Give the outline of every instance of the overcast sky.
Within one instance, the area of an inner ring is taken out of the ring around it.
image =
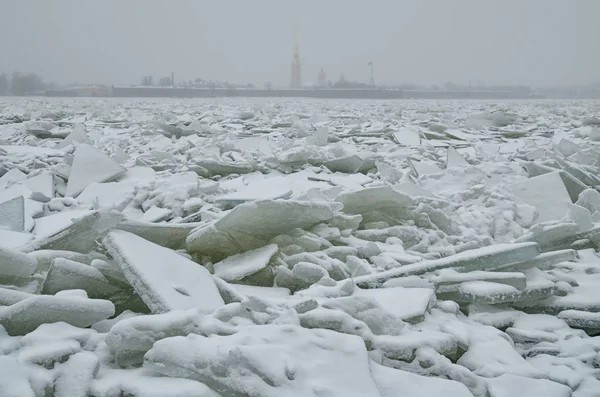
[[[329,80],[338,80],[342,71],[348,80],[369,82],[368,60],[373,62],[376,83],[442,84],[447,81],[465,84],[483,81],[489,84],[525,84],[536,86],[600,83],[600,0],[194,0],[0,0],[0,71],[38,72],[46,81],[119,84],[136,84],[143,75],[166,76],[173,71],[177,80],[201,79],[261,84],[268,81],[278,85],[289,85],[295,28],[298,27],[303,82],[315,82],[322,66]]]

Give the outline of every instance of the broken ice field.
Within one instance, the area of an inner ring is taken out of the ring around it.
[[[0,99],[0,397],[384,397],[413,396],[506,397],[519,395],[553,397],[598,397],[600,390],[600,156],[598,108],[593,102],[511,102],[429,101],[335,102],[239,99],[158,101],[131,99],[10,99]]]

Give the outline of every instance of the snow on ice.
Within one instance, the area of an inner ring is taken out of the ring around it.
[[[358,396],[506,396],[595,397],[600,389],[600,145],[594,121],[600,116],[596,102],[559,102],[381,101],[250,100],[0,99],[0,338],[0,397],[86,396],[99,397]]]

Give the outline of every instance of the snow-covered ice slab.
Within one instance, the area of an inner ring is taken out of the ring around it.
[[[401,193],[405,194],[411,197],[423,197],[436,198],[437,196],[433,193],[428,190],[421,187],[413,183],[400,183],[402,184],[393,185],[392,188],[397,191]]]
[[[0,190],[0,203],[7,202],[15,198],[22,197],[24,198],[24,225],[25,231],[30,231],[33,227],[33,218],[38,217],[43,214],[43,203],[31,199],[33,192],[26,187],[20,184],[16,184],[7,188]],[[14,214],[18,217],[18,212]]]
[[[0,308],[0,324],[12,335],[24,335],[32,331],[42,324],[62,321],[78,327],[88,327],[97,322],[110,317],[115,314],[115,308],[112,302],[106,300],[92,299],[79,296],[58,294],[60,295],[37,295],[29,297],[12,305]]]
[[[246,187],[235,192],[216,197],[214,202],[219,202],[228,205],[235,205],[250,201],[263,200],[273,200],[283,198],[289,198],[292,194],[292,188],[287,185],[279,183],[279,180],[268,178],[257,182],[251,183]]]
[[[487,378],[497,377],[506,374],[510,374],[532,378],[543,378],[547,376],[543,371],[535,367],[527,361],[515,350],[513,342],[507,334],[493,328],[481,326],[471,330],[468,335],[469,341],[469,348],[460,358],[457,363],[477,375]]]
[[[155,244],[133,234],[124,231],[116,230],[110,232],[104,240],[104,244],[111,255],[117,262],[121,268],[125,277],[148,307],[155,313],[161,313],[173,310],[181,310],[197,308],[206,313],[210,313],[224,305],[223,301],[211,276],[207,269],[169,249]]]
[[[82,350],[79,342],[75,340],[58,340],[44,345],[39,344],[31,346],[26,346],[20,349],[18,355],[18,360],[22,363],[39,365],[49,369],[53,368],[58,363],[64,360],[68,357]],[[56,324],[67,324],[65,323],[53,323]]]
[[[527,396],[562,397],[572,397],[572,391],[570,387],[545,379],[533,379],[526,377],[509,374],[504,374],[495,378],[487,379],[489,389],[490,397],[504,397]]]
[[[360,156],[356,154],[342,157],[327,161],[323,163],[327,168],[333,172],[349,173],[350,174],[355,173],[365,165],[366,161]]]
[[[411,168],[414,173],[417,177],[444,172],[440,168],[432,164],[427,163],[409,159],[408,161]]]
[[[562,154],[566,157],[568,157],[582,150],[583,150],[583,148],[570,140],[563,138],[557,143],[556,148],[556,150]]]
[[[436,286],[437,292],[450,292],[455,290],[460,283],[475,281],[483,281],[503,284],[511,286],[519,290],[522,290],[526,288],[526,278],[523,273],[515,272],[500,272],[472,271],[465,273],[460,273],[450,269],[446,269],[438,272],[436,276],[430,277],[430,279]]]
[[[117,293],[119,289],[109,283],[100,271],[94,267],[89,265],[63,258],[55,258],[52,263],[43,286],[43,294],[54,294],[60,291],[72,289],[84,289],[90,298],[108,298],[113,294]]]
[[[434,291],[428,288],[413,288],[391,287],[389,288],[367,289],[356,289],[355,294],[359,296],[367,296],[374,299],[387,311],[410,323],[414,323],[422,321],[426,312],[436,303],[436,297]]]
[[[45,200],[49,200],[54,197],[55,192],[53,174],[49,172],[44,172],[37,175],[27,179],[22,182],[23,185],[30,189],[33,193],[38,195],[45,199]]]
[[[413,203],[411,197],[392,188],[393,187],[375,187],[362,189],[358,191],[342,193],[335,199],[344,205],[343,212],[351,214],[359,214],[363,216],[365,222],[371,222],[380,220],[386,220],[390,218],[398,220],[405,219],[406,208]],[[383,213],[383,219],[381,218]]]
[[[108,183],[91,183],[81,192],[77,198],[81,203],[98,205],[99,208],[124,208],[133,198],[134,184],[127,182],[110,182]]]
[[[290,296],[290,290],[286,288],[276,287],[265,287],[250,285],[237,284],[232,286],[232,288],[243,295],[243,296],[250,297],[252,296],[269,300],[284,300]]]
[[[579,310],[566,310],[559,313],[557,317],[565,321],[570,326],[574,328],[580,328],[589,329],[600,330],[600,313],[595,312],[591,312]]]
[[[363,340],[356,336],[318,329],[307,329],[290,325],[268,325],[264,326],[246,326],[232,336],[217,336],[209,338],[198,335],[168,338],[157,342],[145,357],[144,366],[167,376],[193,379],[202,382],[223,396],[246,396],[249,392],[265,397],[301,397],[323,395],[334,397],[379,397],[380,393],[371,377],[369,361]],[[226,368],[227,376],[222,376],[219,368]]]
[[[216,175],[226,176],[232,174],[246,174],[255,171],[255,167],[249,163],[233,162],[226,162],[221,160],[209,159],[196,160],[196,166],[190,166],[190,169],[196,172],[203,177],[210,177]]]
[[[37,267],[38,261],[24,253],[0,246],[0,281],[6,277],[30,277]]]
[[[78,146],[75,152],[74,159],[69,178],[65,195],[67,197],[75,197],[81,193],[86,187],[92,183],[108,182],[125,173],[126,169],[110,157],[87,144],[83,144]]]
[[[70,357],[67,362],[62,364],[57,367],[56,379],[54,383],[54,397],[86,397],[90,395],[91,385],[92,381],[97,374],[100,368],[100,362],[97,356],[91,352],[79,352]]]
[[[408,128],[402,128],[401,130],[392,133],[395,140],[398,144],[405,146],[419,146],[421,143],[421,139],[420,134],[416,131],[412,129]]]
[[[562,219],[568,213],[571,200],[568,192],[560,176],[559,172],[553,172],[530,178],[521,182],[514,183],[508,187],[511,192],[526,203],[536,207],[538,214],[536,221],[538,223]]]
[[[398,397],[401,395],[419,397],[439,397],[443,396],[454,397],[471,397],[473,396],[469,390],[464,384],[451,380],[423,376],[409,372],[383,366],[371,360],[370,366],[373,379],[382,396],[380,397]]]
[[[25,246],[29,243],[34,239],[33,235],[29,233],[25,233],[13,232],[14,231],[0,229],[0,247],[3,247],[11,249],[15,249],[19,250]]]
[[[110,328],[105,340],[114,361],[120,366],[126,367],[133,365],[137,366],[142,364],[145,353],[149,350],[155,342],[168,336],[185,336],[191,333],[204,333],[204,328],[208,328],[215,333],[215,328],[211,328],[214,323],[206,320],[199,309],[183,311],[175,311],[153,315],[140,315],[122,319]],[[225,324],[226,334],[235,333],[235,328]]]
[[[23,232],[25,229],[25,207],[24,205],[25,201],[23,196],[18,196],[0,204],[0,228],[16,232]]]
[[[212,223],[198,228],[187,237],[187,248],[191,252],[222,258],[267,245],[272,238],[295,228],[307,229],[321,222],[332,218],[335,211],[342,207],[339,203],[287,201],[275,200],[277,201],[260,201],[242,204],[236,207],[223,217]]]
[[[535,267],[541,270],[550,270],[557,264],[564,262],[574,261],[578,256],[577,250],[569,249],[555,251],[545,252],[534,258],[526,261],[510,264],[504,267],[496,269],[504,272],[505,271],[518,271],[530,268]]]
[[[4,188],[10,184],[14,182],[24,181],[27,177],[23,172],[16,168],[13,168],[0,177],[0,188]]]
[[[95,397],[114,397],[118,396],[139,397],[222,397],[202,383],[188,379],[174,378],[170,378],[158,376],[152,371],[145,369],[129,369],[127,370],[105,370],[92,382],[91,391],[91,395]]]
[[[275,244],[269,244],[269,245],[253,250],[231,256],[220,262],[214,264],[214,275],[226,281],[230,282],[242,280],[245,277],[255,273],[266,267],[271,259],[278,251],[278,246]]]
[[[166,220],[173,214],[172,211],[166,208],[162,208],[155,206],[153,206],[148,209],[140,219],[141,222],[151,222],[149,223],[160,222]]]
[[[61,157],[65,154],[62,151],[54,149],[37,146],[15,145],[0,145],[0,151],[4,151],[9,154],[15,154],[19,155],[23,154],[34,155],[43,155],[51,157]]]
[[[545,283],[530,283],[525,289],[520,290],[510,285],[484,281],[472,281],[460,284],[455,293],[450,293],[448,299],[460,302],[474,302],[490,304],[498,304],[540,300],[554,295],[557,291],[555,284],[549,281]]]
[[[380,285],[392,278],[403,277],[428,273],[439,269],[452,268],[460,269],[461,271],[482,270],[492,270],[505,264],[523,261],[531,259],[537,256],[540,252],[539,246],[535,243],[520,243],[518,244],[499,244],[463,252],[445,258],[434,260],[429,260],[407,265],[394,269],[374,274],[357,277],[353,279],[358,286],[366,288],[372,288]]]
[[[83,209],[77,209],[75,210],[59,212],[36,219],[35,226],[32,232],[36,237],[38,239],[48,238],[64,230],[73,224],[78,222],[88,216],[89,216],[95,212],[93,210]]]
[[[559,172],[561,178],[571,198],[571,202],[576,202],[580,193],[589,188],[590,187],[565,170],[559,170],[545,165],[533,162],[525,163],[524,166],[530,178],[533,177],[555,172]]]
[[[29,379],[30,374],[26,367],[21,365],[21,363],[15,357],[6,355],[0,355],[0,368],[3,368],[0,372],[0,391],[3,397],[36,397],[36,394],[32,388]]]
[[[472,139],[476,137],[475,135],[471,134],[464,133],[463,131],[455,129],[446,129],[443,133],[452,139],[462,140],[464,141]]]

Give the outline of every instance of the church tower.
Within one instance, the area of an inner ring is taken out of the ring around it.
[[[298,34],[296,30],[295,44],[294,49],[294,53],[292,62],[291,67],[291,88],[301,88],[302,84],[301,75],[301,64],[299,56]]]

